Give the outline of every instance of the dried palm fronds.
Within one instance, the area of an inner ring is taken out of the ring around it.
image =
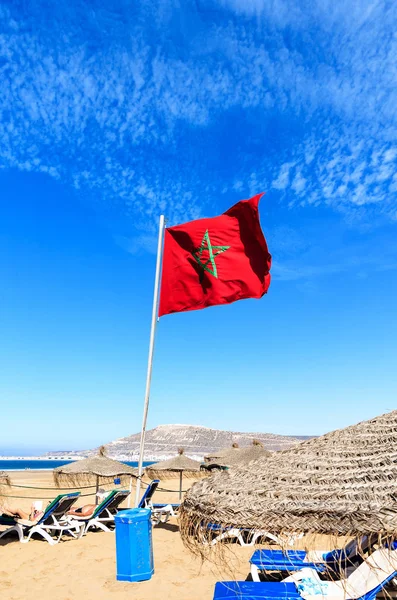
[[[231,453],[224,458],[226,466],[228,466],[232,468],[236,468],[245,465],[254,460],[256,460],[262,457],[270,457],[272,453],[264,448],[263,444],[258,440],[254,439],[251,446],[240,448],[239,453]]]
[[[101,446],[98,451],[98,455],[77,461],[55,468],[53,472],[54,481],[57,486],[68,485],[71,487],[79,487],[85,485],[90,485],[94,479],[103,483],[111,482],[116,477],[128,476],[129,478],[137,476],[137,469],[118,461],[112,459],[106,456],[105,447]]]
[[[227,465],[226,461],[232,461],[240,452],[240,448],[238,443],[234,442],[232,445],[222,449],[214,451],[206,455],[204,459],[206,463],[210,463],[223,465]]]
[[[200,462],[197,461],[185,456],[183,448],[179,448],[178,453],[175,457],[148,466],[145,470],[149,477],[154,478],[165,479],[178,476],[180,481],[179,488],[179,497],[182,498],[182,482],[183,474],[189,477],[200,477],[203,475],[200,469]]]
[[[287,450],[263,457],[246,465],[241,465],[225,473],[216,474],[197,483],[187,493],[180,512],[180,528],[184,542],[192,547],[201,545],[208,523],[267,531],[283,536],[298,533],[327,534],[353,536],[372,533],[397,534],[397,410],[367,421],[309,440]]]
[[[165,478],[174,476],[180,472],[195,474],[200,472],[200,462],[192,459],[186,456],[183,448],[179,448],[178,453],[175,457],[149,465],[145,470],[147,474],[151,477]]]

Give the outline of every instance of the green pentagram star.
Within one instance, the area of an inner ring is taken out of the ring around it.
[[[231,246],[217,246],[211,245],[209,234],[207,229],[201,243],[200,247],[195,249],[192,254],[197,263],[202,267],[204,271],[208,272],[216,278],[218,278],[216,262],[215,261],[216,256],[228,250]],[[209,256],[207,260],[204,261],[203,252],[208,251]]]

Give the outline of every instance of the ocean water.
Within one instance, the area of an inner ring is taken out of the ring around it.
[[[62,460],[31,460],[20,459],[16,460],[0,460],[0,471],[6,471],[27,470],[25,469],[34,470],[44,470],[53,469],[60,466],[70,463],[74,461]],[[126,462],[124,463],[132,467],[137,467],[139,463],[135,461],[133,462]],[[154,463],[152,461],[146,462],[144,461],[142,466],[147,466]]]

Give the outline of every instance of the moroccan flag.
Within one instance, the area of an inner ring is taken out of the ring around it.
[[[226,304],[246,298],[260,298],[266,293],[270,284],[270,274],[271,258],[260,225],[258,210],[259,200],[263,194],[258,194],[250,199],[241,201],[218,217],[197,220],[165,229],[165,234],[159,316],[171,313],[200,309],[213,305]]]

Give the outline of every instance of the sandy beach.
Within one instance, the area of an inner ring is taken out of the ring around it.
[[[129,597],[139,600],[212,600],[215,582],[230,579],[245,580],[249,574],[249,560],[254,548],[242,548],[237,543],[224,546],[223,563],[202,562],[187,551],[181,541],[177,518],[172,518],[169,522],[153,527],[155,573],[150,581],[138,583],[126,583],[116,581],[115,538],[114,532],[91,531],[80,540],[65,536],[58,545],[51,546],[41,538],[31,539],[28,544],[20,544],[15,534],[0,539],[0,588],[2,600],[34,600],[38,598],[52,600],[120,600]],[[55,497],[60,491],[54,487],[51,471],[19,471],[10,473],[12,486],[2,491],[9,496],[8,505],[28,510],[32,501],[28,495],[46,501]],[[315,538],[317,547],[325,550],[343,546],[349,539],[320,535]],[[158,491],[154,500],[160,502],[178,502],[178,494]],[[167,489],[177,490],[180,481],[176,478],[161,481],[160,486]],[[80,498],[77,505],[94,502],[94,495]],[[184,490],[197,480],[184,479]],[[303,538],[295,543],[297,548],[305,548],[305,542]],[[50,489],[32,491],[31,486]],[[395,589],[386,593],[395,597]],[[29,486],[29,490],[18,486]]]
[[[129,596],[137,600],[170,599],[212,600],[214,584],[223,577],[217,567],[208,563],[203,564],[185,549],[180,538],[177,519],[172,519],[167,523],[153,528],[155,573],[150,581],[139,583],[116,582],[115,543],[114,533],[90,532],[80,540],[65,538],[58,544],[53,546],[38,538],[24,545],[19,543],[16,536],[10,535],[0,540],[0,583],[2,600],[34,600],[38,598],[62,600],[80,599],[91,600],[121,600]],[[10,473],[13,485],[53,487],[51,472],[20,471]],[[52,498],[57,494],[57,490],[33,491],[17,487],[11,487],[5,492],[11,496],[25,496],[9,499],[10,506],[28,509],[32,500],[25,497],[34,495],[37,499]],[[236,578],[246,578],[249,572],[248,559],[252,552],[252,548],[242,548],[233,544],[230,553]],[[178,502],[178,494],[156,492],[156,501]],[[175,490],[179,484],[178,479],[169,479],[162,482],[162,487]],[[79,500],[78,505],[94,501],[92,496]],[[195,481],[185,479],[184,489]]]

